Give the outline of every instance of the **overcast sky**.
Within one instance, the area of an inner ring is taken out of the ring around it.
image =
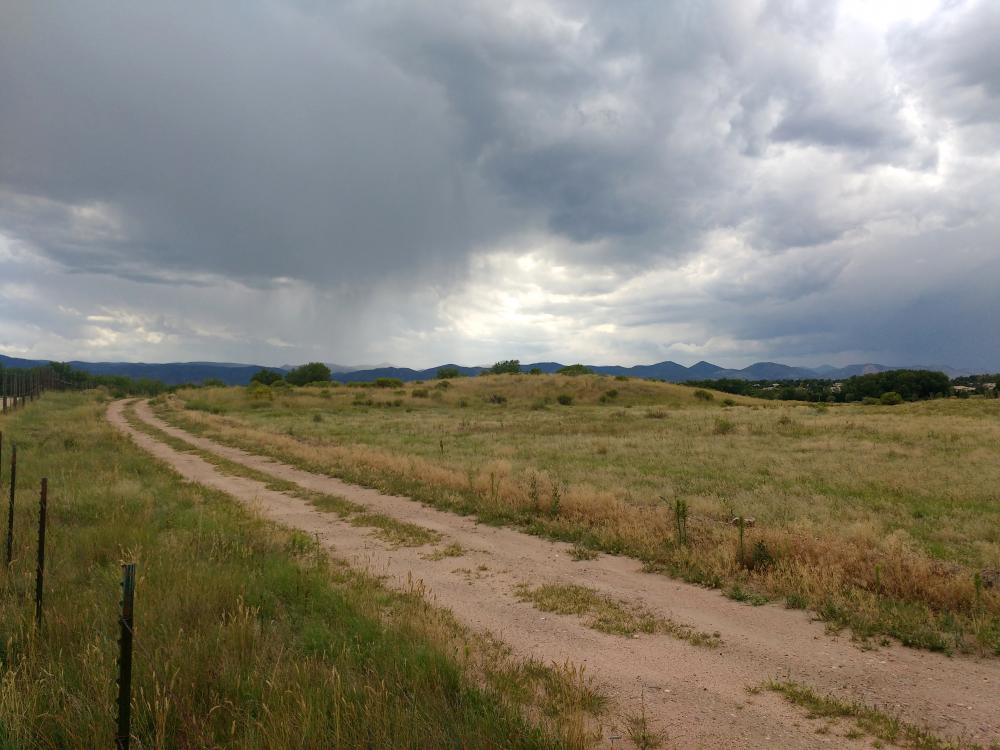
[[[416,366],[487,363],[503,358],[625,364],[706,359],[730,367],[767,359],[805,365],[876,362],[1000,368],[1000,2],[897,0],[566,2],[559,0],[326,2],[265,0],[138,2],[0,0],[0,352],[16,356],[95,360],[395,363]]]

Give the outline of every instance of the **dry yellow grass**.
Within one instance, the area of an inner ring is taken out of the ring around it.
[[[976,572],[1000,568],[1000,464],[1000,401],[949,400],[890,407],[828,406],[766,402],[718,394],[706,402],[685,386],[594,376],[518,376],[471,378],[392,389],[346,387],[285,389],[253,396],[245,389],[202,389],[183,392],[160,407],[169,419],[211,436],[356,481],[610,551],[633,554],[658,570],[727,589],[735,598],[782,597],[792,606],[809,606],[833,624],[849,624],[859,636],[893,635],[912,645],[996,653],[1000,647],[1000,592],[976,583]],[[685,500],[690,508],[689,545],[675,543],[674,501]],[[754,518],[739,559],[736,529],[728,522],[738,514]],[[572,397],[572,405],[559,405],[561,393]]]

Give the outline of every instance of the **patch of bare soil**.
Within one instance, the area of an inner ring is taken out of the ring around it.
[[[460,621],[501,638],[521,654],[552,662],[582,664],[613,700],[604,732],[609,747],[612,733],[625,734],[623,716],[644,713],[651,728],[664,733],[671,748],[798,748],[871,747],[871,739],[845,737],[847,725],[826,732],[823,725],[771,692],[750,693],[746,690],[771,678],[809,684],[815,691],[872,705],[943,736],[961,738],[986,746],[1000,742],[1000,661],[947,656],[893,646],[865,652],[846,637],[830,635],[806,613],[769,605],[754,607],[729,600],[716,592],[642,571],[639,561],[603,554],[592,560],[574,561],[568,544],[551,542],[510,529],[479,525],[475,520],[431,508],[405,497],[386,495],[194,436],[157,418],[143,401],[136,406],[139,419],[200,449],[314,491],[338,495],[376,511],[441,533],[440,549],[460,544],[462,555],[432,554],[434,547],[390,547],[366,530],[250,479],[225,475],[203,458],[178,451],[127,425],[121,400],[108,407],[108,419],[143,448],[188,479],[227,493],[273,520],[315,535],[337,556],[386,576],[388,583],[404,587],[410,578],[422,580],[433,601],[452,610]],[[633,603],[659,617],[722,637],[722,644],[708,649],[661,633],[639,633],[629,638],[588,628],[584,617],[542,613],[516,595],[521,585],[574,584],[592,588],[616,600]]]

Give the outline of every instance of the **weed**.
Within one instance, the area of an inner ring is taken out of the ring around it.
[[[735,423],[727,419],[721,418],[717,418],[714,423],[713,430],[713,434],[720,435],[730,434],[735,431],[736,427]]]
[[[569,554],[573,560],[578,561],[592,560],[598,557],[598,552],[582,545],[577,543],[570,549]]]
[[[686,546],[688,543],[687,528],[687,522],[689,511],[688,504],[686,500],[679,498],[674,502],[674,514],[676,534],[676,541],[679,546]]]
[[[656,750],[664,744],[665,739],[663,735],[651,729],[646,716],[643,696],[641,701],[639,714],[626,716],[626,727],[627,735],[637,750]]]
[[[422,556],[425,559],[433,561],[439,561],[446,558],[463,556],[467,551],[458,542],[454,542],[446,546],[439,548],[430,553]]]

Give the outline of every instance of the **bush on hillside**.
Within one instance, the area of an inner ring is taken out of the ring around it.
[[[250,378],[251,382],[256,382],[268,386],[279,380],[283,379],[281,373],[266,369],[262,369]]]
[[[560,374],[574,376],[586,374],[592,374],[593,371],[589,368],[581,364],[577,363],[560,368],[557,372]]]
[[[329,381],[332,374],[328,366],[320,362],[312,362],[293,369],[286,375],[285,379],[289,384],[301,386],[318,381]]]
[[[492,374],[517,374],[521,372],[520,362],[516,359],[499,361],[490,368],[489,372]]]

